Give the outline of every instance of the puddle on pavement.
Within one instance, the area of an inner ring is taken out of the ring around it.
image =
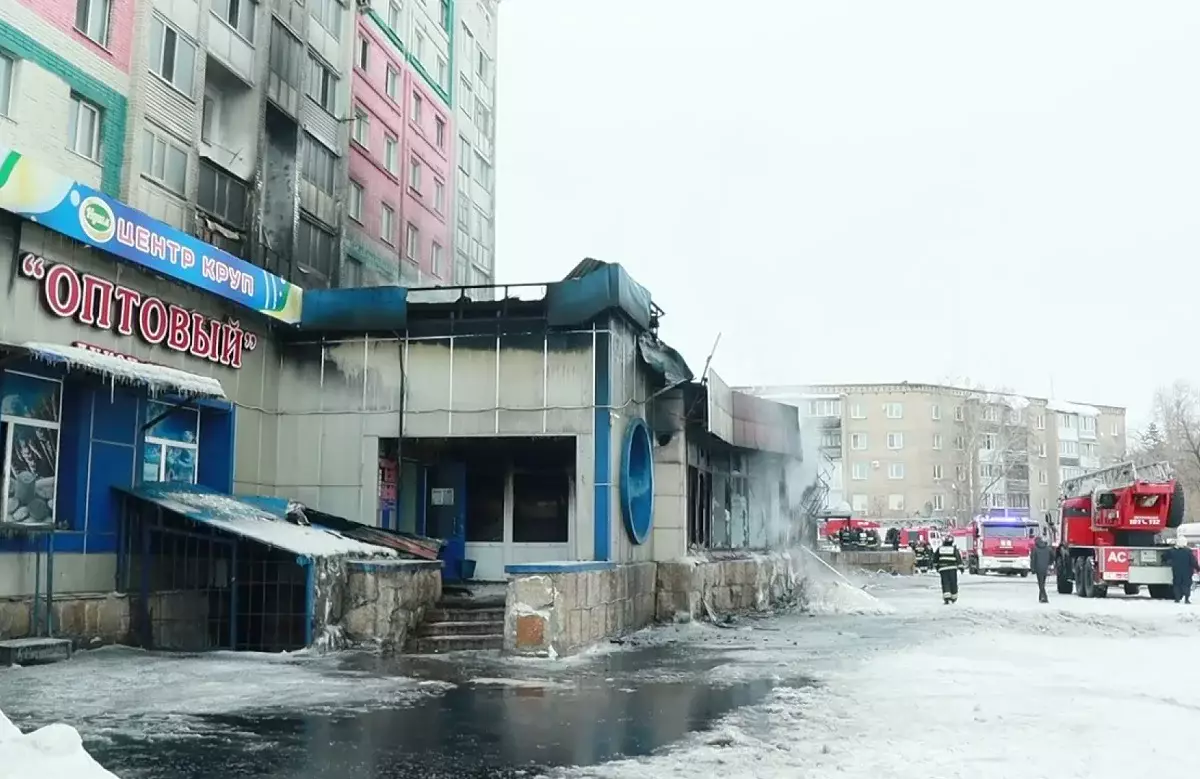
[[[553,767],[596,764],[620,757],[647,755],[709,725],[734,709],[761,701],[773,687],[807,684],[807,680],[757,680],[718,685],[701,678],[721,661],[692,648],[656,647],[616,653],[574,669],[553,666],[524,668],[470,657],[456,662],[416,658],[389,660],[361,657],[345,661],[361,672],[394,672],[404,667],[406,675],[452,681],[460,686],[403,708],[337,713],[285,711],[248,715],[224,715],[195,718],[202,731],[223,735],[198,739],[185,731],[178,738],[143,741],[123,737],[89,747],[101,762],[125,779],[359,779],[511,779],[534,776]]]

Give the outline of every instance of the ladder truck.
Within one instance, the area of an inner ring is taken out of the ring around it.
[[[1164,530],[1177,528],[1184,520],[1184,491],[1168,461],[1143,464],[1128,461],[1086,473],[1062,482],[1057,522],[1052,514],[1047,514],[1047,521],[1058,528],[1055,567],[1057,590],[1060,594],[1076,593],[1080,597],[1106,597],[1110,585],[1120,585],[1127,595],[1136,595],[1144,585],[1153,599],[1172,598],[1171,569],[1162,556],[1169,547],[1161,537]]]

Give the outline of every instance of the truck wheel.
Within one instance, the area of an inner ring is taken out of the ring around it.
[[[1105,584],[1095,584],[1094,587],[1093,597],[1098,598],[1106,598],[1109,590],[1109,586],[1106,582]]]
[[[1140,592],[1140,585],[1130,583],[1126,583],[1123,585],[1124,593],[1130,596],[1137,596]]]
[[[1021,571],[1019,575],[1023,578],[1027,578],[1030,572],[1026,571]]]
[[[1065,567],[1060,564],[1056,568],[1056,573],[1057,593],[1063,595],[1070,595],[1073,589],[1073,584]]]
[[[1180,482],[1176,481],[1170,501],[1166,523],[1167,528],[1177,528],[1183,523],[1185,506],[1184,489]]]
[[[1076,558],[1073,565],[1074,571],[1074,588],[1075,594],[1079,597],[1085,597],[1084,592],[1082,564],[1082,558]]]
[[[1148,585],[1148,590],[1151,598],[1160,600],[1165,599],[1171,599],[1173,596],[1172,586],[1159,584],[1157,585]]]

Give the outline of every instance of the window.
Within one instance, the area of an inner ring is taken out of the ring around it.
[[[340,280],[340,285],[344,288],[359,288],[363,286],[363,269],[362,262],[348,253],[342,266],[342,274]]]
[[[1071,414],[1058,413],[1058,422],[1059,428],[1067,430],[1076,429],[1077,425],[1076,417]]]
[[[206,91],[203,97],[201,123],[201,142],[212,144],[215,140],[219,123],[219,105],[218,98],[215,94]]]
[[[353,140],[365,148],[369,148],[369,117],[367,113],[363,108],[355,107],[354,111],[353,134]]]
[[[435,143],[438,148],[444,150],[446,141],[446,123],[444,119],[439,116],[435,118]]]
[[[370,45],[366,37],[361,34],[357,36],[356,45],[356,66],[360,69],[365,71],[368,70],[369,64]]]
[[[1082,416],[1080,419],[1080,428],[1081,432],[1089,432],[1093,434],[1096,432],[1097,426],[1097,421],[1095,417],[1087,416]]]
[[[444,30],[449,34],[452,24],[452,17],[450,4],[449,0],[440,0],[440,18],[441,24]]]
[[[860,451],[868,449],[868,438],[866,433],[852,433],[850,439],[851,449]]]
[[[898,403],[884,403],[885,416],[889,419],[901,419],[903,416],[903,409],[902,404]]]
[[[398,92],[399,74],[395,67],[388,63],[386,70],[385,81],[385,91],[389,98],[396,101]]]
[[[1039,412],[1035,417],[1035,423],[1036,429],[1041,430],[1045,430],[1045,415]]]
[[[955,407],[954,416],[955,421],[962,422],[965,418],[964,408],[960,406]]]
[[[102,46],[106,47],[108,43],[109,21],[110,12],[108,0],[77,0],[75,14],[75,29]]]
[[[823,431],[821,437],[821,447],[828,449],[840,449],[842,441],[840,432],[836,431]]]
[[[851,473],[852,480],[866,480],[868,477],[868,467],[866,462],[854,462],[852,465]]]
[[[1048,502],[1046,498],[1041,498],[1039,501],[1039,509],[1042,511],[1046,511],[1047,509]]]
[[[4,521],[33,525],[50,525],[56,522],[55,488],[58,466],[62,386],[61,382],[9,371],[0,374],[0,449],[4,461],[3,476],[4,488],[0,492],[0,515]]]
[[[168,404],[147,400],[143,420],[146,424],[158,420],[145,433],[142,466],[142,482],[170,482],[195,483],[197,474],[199,426],[199,415],[195,409],[175,408]]]
[[[1114,421],[1111,425],[1110,432],[1112,436],[1116,437],[1120,435],[1120,426],[1119,422]]]
[[[420,257],[420,238],[418,228],[410,222],[407,226],[405,252],[407,258],[419,263]]]
[[[941,511],[945,509],[944,498],[943,494],[934,494],[931,503],[933,510],[937,511]]]
[[[422,166],[416,157],[410,159],[410,166],[408,183],[410,188],[419,193],[421,192]]]
[[[852,511],[859,514],[865,514],[869,509],[869,497],[865,494],[852,494]]]
[[[302,164],[301,173],[303,178],[312,184],[320,191],[331,196],[335,194],[335,184],[337,160],[333,153],[326,147],[307,133],[302,134]]]
[[[982,436],[981,448],[985,450],[993,450],[997,448],[998,444],[997,438],[995,434],[989,434]]]
[[[277,20],[273,19],[272,24],[269,57],[269,70],[284,83],[298,89],[301,83],[301,68],[304,61],[302,43],[295,37]]]
[[[364,192],[363,187],[357,182],[351,179],[348,201],[348,215],[357,222],[362,223],[363,215],[363,206]]]
[[[315,20],[336,39],[340,39],[342,19],[345,10],[338,0],[309,0],[309,4],[311,16]]]
[[[14,60],[0,53],[0,116],[10,116],[12,88],[14,82],[15,68],[15,64]]]
[[[472,156],[472,149],[470,144],[464,135],[459,135],[459,145],[458,166],[460,169],[469,173],[470,167],[470,163]]]
[[[936,481],[943,479],[943,466],[939,464],[932,465],[933,479]]]
[[[442,181],[435,179],[434,184],[434,208],[437,213],[443,214],[445,209],[445,185]]]
[[[887,448],[891,450],[898,450],[903,448],[903,433],[887,433]]]
[[[431,272],[436,276],[440,278],[444,278],[444,270],[442,265],[443,261],[443,247],[436,242],[433,242],[431,248]]]
[[[445,58],[439,55],[436,60],[436,83],[444,89],[447,88],[449,77],[448,64]]]
[[[484,85],[491,85],[491,61],[482,48],[477,48],[476,67],[476,75]]]
[[[380,231],[380,238],[390,245],[395,243],[395,213],[393,209],[386,204],[382,204],[381,208]]]
[[[1059,455],[1065,457],[1077,457],[1079,454],[1079,444],[1075,441],[1063,440],[1059,442]]]
[[[1098,448],[1096,443],[1088,442],[1081,442],[1079,446],[1081,456],[1085,457],[1094,458],[1098,457]]]
[[[851,419],[865,419],[866,417],[863,407],[857,403],[851,404]]]
[[[392,0],[389,4],[387,16],[387,24],[392,30],[398,33],[401,31],[402,25],[401,19],[402,7],[396,0]]]
[[[904,463],[892,462],[894,463],[889,463],[888,474],[889,479],[894,480],[899,480],[905,478],[905,468]]]
[[[931,407],[931,419],[936,421],[941,419],[940,405],[934,403]]]
[[[246,220],[247,189],[245,184],[224,171],[217,168],[202,158],[199,167],[199,186],[197,200],[198,206],[227,224],[237,228],[244,227]]]
[[[472,95],[472,85],[466,75],[460,75],[460,90],[461,98],[457,101],[461,109],[470,117],[470,110],[471,100],[467,96]]]
[[[1048,484],[1048,472],[1044,469],[1039,469],[1039,484],[1044,485]]]
[[[477,97],[475,100],[474,123],[477,129],[486,137],[492,137],[492,132],[491,111]]]
[[[195,47],[161,17],[155,15],[151,23],[149,56],[151,70],[181,92],[190,97],[193,93],[195,62]]]
[[[1038,456],[1042,458],[1047,457],[1047,448],[1045,442],[1038,443]]]
[[[955,450],[961,451],[965,449],[965,437],[961,436],[955,436],[953,443]]]
[[[932,449],[937,450],[941,450],[943,447],[943,438],[941,434],[933,434],[932,439]]]
[[[989,405],[984,407],[983,416],[984,421],[991,422],[996,422],[998,419],[997,407]]]
[[[1019,409],[1010,409],[1007,416],[1009,424],[1016,425],[1021,424],[1021,413]]]
[[[991,495],[991,502],[993,507],[998,508],[1004,508],[1007,506],[1006,495],[1002,493]]]
[[[832,399],[814,399],[808,401],[807,408],[808,416],[813,417],[841,418],[841,401]]]
[[[905,498],[903,494],[889,494],[888,499],[888,509],[891,511],[905,511]]]
[[[187,160],[187,152],[179,145],[169,139],[166,134],[146,128],[143,132],[143,175],[182,196],[185,192]]]
[[[308,87],[308,95],[320,106],[330,114],[336,114],[337,78],[332,71],[310,53],[310,77]]]
[[[97,106],[72,93],[68,119],[69,149],[75,153],[93,160],[99,161],[100,149],[100,134],[101,112]]]
[[[423,101],[419,94],[414,91],[412,95],[412,108],[411,112],[413,121],[419,126],[422,122],[422,117]]]
[[[336,247],[336,236],[303,216],[298,222],[295,256],[296,260],[306,272],[305,277],[309,288],[330,285],[337,262]]]
[[[389,134],[385,134],[385,149],[384,160],[386,169],[395,176],[398,172],[398,142],[396,138]]]
[[[253,42],[256,5],[252,0],[213,0],[211,10],[247,41]]]
[[[995,466],[991,463],[981,463],[979,466],[980,477],[986,479],[990,479],[998,475]]]
[[[413,53],[418,61],[423,63],[425,58],[426,40],[425,36],[420,30],[414,31],[413,48]]]
[[[956,468],[956,481],[961,482],[965,482],[967,478],[967,471],[966,466],[958,465]]]
[[[492,192],[492,167],[477,150],[474,154],[475,166],[474,177],[486,191]]]

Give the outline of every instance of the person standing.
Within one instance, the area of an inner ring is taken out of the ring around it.
[[[1046,588],[1046,581],[1052,559],[1052,551],[1045,537],[1039,536],[1030,552],[1030,567],[1036,576],[1039,592],[1038,597],[1039,603],[1048,603],[1048,596]]]
[[[1192,586],[1192,577],[1194,573],[1200,571],[1200,565],[1192,549],[1188,547],[1187,538],[1181,535],[1177,535],[1174,549],[1168,551],[1166,556],[1172,570],[1172,578],[1174,601],[1178,603],[1183,602],[1190,604],[1190,597]]]
[[[958,575],[964,568],[961,553],[955,545],[952,536],[946,536],[934,556],[934,563],[940,576],[943,599],[944,604],[949,604],[957,601],[958,593]]]

